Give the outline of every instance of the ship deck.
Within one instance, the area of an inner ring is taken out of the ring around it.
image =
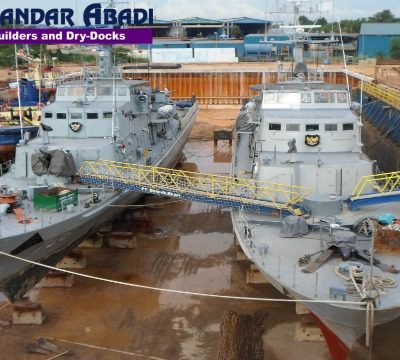
[[[295,238],[285,238],[280,235],[282,221],[279,217],[262,215],[247,212],[233,211],[234,224],[242,240],[241,244],[247,256],[266,274],[278,281],[281,286],[293,289],[306,298],[311,298],[331,300],[331,288],[344,288],[345,284],[344,280],[336,274],[335,270],[344,261],[337,257],[327,262],[314,273],[303,273],[298,264],[300,258],[306,255],[317,253],[321,250],[323,241],[327,241],[330,235],[326,225],[323,230],[319,225],[319,218],[310,217],[307,221],[313,230],[306,235]],[[343,227],[352,225],[362,218],[373,217],[377,218],[381,215],[387,213],[398,214],[398,203],[393,203],[367,205],[352,212],[345,204],[341,213],[334,217],[335,222]],[[374,265],[373,276],[393,279],[396,283],[395,287],[386,289],[377,304],[377,309],[385,309],[400,306],[400,274],[384,272]],[[244,177],[250,177],[252,172],[252,162],[243,154],[248,154],[248,133],[241,133],[241,140],[237,143],[236,153],[240,155],[235,158],[234,173]],[[389,267],[393,265],[400,271],[400,256],[388,253],[376,252],[374,257]],[[344,155],[337,153],[321,154],[321,158],[326,161],[340,161],[346,163],[356,160],[355,154]],[[357,235],[357,247],[361,250],[369,250],[371,242],[368,238],[362,235]],[[295,154],[298,161],[310,161],[315,154]],[[359,301],[361,297],[348,294],[345,298],[349,301]],[[279,154],[267,153],[261,153],[262,157],[276,156],[279,163]],[[370,271],[370,266],[364,263],[364,270],[367,275]],[[251,236],[246,235],[244,230],[245,226],[250,230]],[[288,154],[281,155],[287,159]]]

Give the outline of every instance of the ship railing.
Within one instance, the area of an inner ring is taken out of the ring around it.
[[[351,197],[352,199],[356,199],[360,198],[360,196],[372,193],[377,194],[388,194],[392,193],[396,191],[400,191],[400,172],[391,172],[385,173],[371,175],[362,177],[357,184],[353,190]]]
[[[61,78],[56,80],[56,84],[57,86],[65,83],[71,81],[95,80],[100,79],[105,79],[105,77],[100,72],[96,71],[93,71],[84,70],[73,73],[72,73],[65,75]],[[122,75],[121,71],[113,71],[110,78],[111,79],[115,78],[116,79],[122,79]]]
[[[310,274],[301,273],[298,263],[298,259],[292,259],[273,253],[263,241],[257,237],[254,227],[250,227],[244,215],[239,212],[238,225],[242,232],[242,237],[246,244],[246,248],[250,251],[252,258],[251,260],[255,263],[261,272],[269,277],[267,280],[278,282],[284,287],[293,289],[306,296],[323,299],[329,299],[329,289],[323,292],[320,286],[318,273]]]
[[[322,69],[309,69],[306,73],[295,76],[291,70],[282,70],[278,71],[278,77],[277,82],[305,82],[309,81],[312,82],[324,82],[324,70]]]

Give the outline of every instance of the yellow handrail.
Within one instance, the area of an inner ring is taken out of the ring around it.
[[[388,173],[385,173],[373,175],[365,176],[361,178],[354,189],[352,193],[352,198],[356,199],[368,192],[383,193],[389,193],[400,190],[400,172],[392,172]]]
[[[289,210],[295,212],[293,205],[301,203],[304,198],[312,192],[310,188],[261,181],[243,178],[235,178],[228,176],[192,172],[151,166],[101,160],[99,161],[87,161],[83,162],[78,172],[81,177],[94,179],[109,184],[115,182],[151,189],[157,191],[161,189],[175,193],[196,196],[206,197],[211,200],[235,201],[245,205],[258,205],[262,206],[267,204],[272,208]]]
[[[360,87],[363,91],[370,95],[387,104],[400,111],[400,91],[379,85],[371,83],[363,83]]]

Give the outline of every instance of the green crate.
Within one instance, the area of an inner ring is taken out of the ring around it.
[[[42,209],[50,211],[55,210],[60,211],[68,205],[72,204],[77,206],[78,200],[78,189],[74,190],[60,188],[50,190],[48,191],[35,193],[34,198],[34,205],[35,209]],[[56,194],[64,190],[68,190],[69,192],[64,194],[58,195]]]

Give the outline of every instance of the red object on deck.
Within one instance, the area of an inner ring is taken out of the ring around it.
[[[13,211],[17,219],[18,223],[19,223],[23,224],[24,223],[28,224],[32,222],[32,219],[28,217],[27,219],[24,215],[24,212],[22,208],[13,208]]]
[[[0,204],[7,204],[11,205],[17,202],[16,195],[16,194],[4,194],[0,196]]]
[[[322,332],[324,336],[330,351],[333,360],[347,360],[350,354],[350,350],[348,346],[331,330],[318,318],[315,314],[311,313]]]

